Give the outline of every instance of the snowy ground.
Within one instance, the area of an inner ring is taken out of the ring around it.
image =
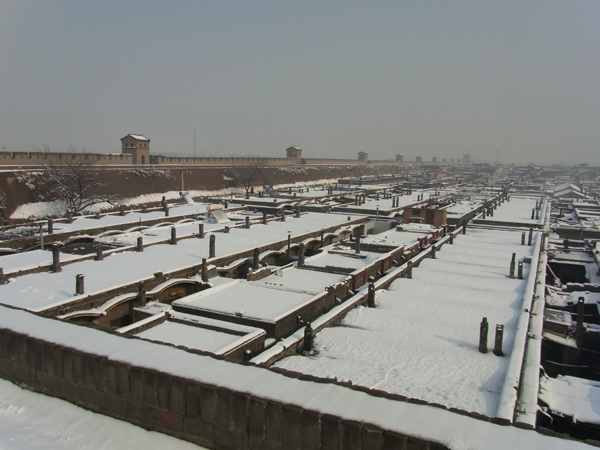
[[[125,422],[91,412],[59,399],[35,393],[21,388],[0,378],[0,450],[47,450],[51,449],[72,450],[102,450],[106,449],[141,450],[160,448],[176,450],[198,450],[202,448],[190,443],[156,432],[151,432]]]
[[[510,354],[517,317],[520,311],[525,280],[507,278],[511,255],[514,251],[519,259],[532,254],[532,247],[520,245],[520,232],[483,230],[472,227],[467,235],[458,235],[454,245],[445,245],[436,259],[426,259],[413,272],[413,279],[397,279],[387,291],[378,292],[376,309],[361,307],[348,314],[340,326],[325,329],[316,336],[316,356],[291,356],[277,363],[279,367],[320,376],[336,376],[340,379],[350,379],[353,383],[480,413],[493,417],[497,412],[500,393],[510,358],[495,356],[492,351],[495,324],[504,324],[504,353]],[[478,353],[479,324],[483,316],[488,318],[490,328],[487,354]],[[526,264],[525,279],[529,269]]]

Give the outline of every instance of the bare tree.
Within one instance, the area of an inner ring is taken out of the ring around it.
[[[245,189],[246,194],[244,198],[249,199],[250,193],[251,188],[252,190],[253,185],[253,181],[260,175],[264,181],[268,182],[268,178],[263,171],[265,164],[260,162],[260,158],[257,158],[257,162],[255,164],[254,170],[246,177],[242,178],[242,183]]]
[[[8,196],[6,192],[2,189],[0,189],[0,219],[1,225],[5,225],[6,223],[6,218],[5,211],[6,201],[8,200]]]
[[[66,205],[66,210],[76,214],[96,204],[107,202],[114,206],[116,196],[107,193],[107,187],[98,181],[98,172],[91,166],[93,165],[87,158],[74,155],[61,159],[60,163],[54,158],[44,169],[41,184],[46,199],[52,201],[63,201]]]

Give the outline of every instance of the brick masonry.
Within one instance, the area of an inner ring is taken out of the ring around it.
[[[356,449],[443,450],[443,446],[381,429],[372,424],[356,422],[258,397],[254,395],[222,388],[187,379],[156,370],[134,366],[37,339],[6,329],[0,329],[0,376],[15,383],[24,384],[35,391],[60,398],[87,409],[133,423],[144,428],[168,434],[209,448],[224,449]]]

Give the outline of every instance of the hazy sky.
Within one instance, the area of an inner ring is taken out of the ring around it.
[[[283,157],[288,146],[300,146],[305,157],[356,158],[359,151],[369,151],[371,159],[389,159],[402,152],[406,159],[459,158],[468,150],[475,160],[494,162],[498,151],[501,163],[600,163],[600,1],[555,0],[325,1],[262,1],[0,0],[0,149],[23,151],[40,149],[47,144],[55,152],[72,146],[92,152],[120,152],[120,138],[131,132],[150,137],[152,154],[193,153],[195,130],[197,155],[247,154]]]

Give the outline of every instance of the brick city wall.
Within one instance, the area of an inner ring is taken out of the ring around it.
[[[128,154],[109,154],[87,153],[60,153],[38,152],[8,152],[4,151],[0,153],[0,165],[38,165],[42,166],[49,165],[58,165],[64,161],[68,162],[74,159],[81,159],[90,164],[107,165],[132,165],[133,161],[132,156]]]
[[[215,165],[238,166],[255,166],[259,167],[270,166],[290,166],[297,165],[297,161],[293,158],[270,158],[260,157],[256,158],[232,157],[173,157],[157,155],[151,155],[150,160],[151,164],[165,165],[176,164],[185,164]]]
[[[0,376],[13,382],[26,385],[35,391],[60,398],[90,410],[114,417],[145,428],[161,432],[211,448],[247,449],[251,448],[270,449],[389,449],[440,450],[446,447],[386,430],[367,423],[356,422],[263,398],[250,394],[222,388],[151,369],[134,366],[30,337],[0,327]]]

